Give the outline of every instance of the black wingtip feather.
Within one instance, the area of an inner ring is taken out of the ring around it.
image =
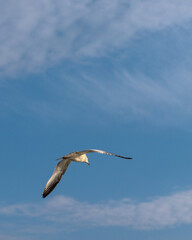
[[[42,198],[46,198],[50,192],[44,190],[43,195],[42,193]]]
[[[42,195],[43,199],[44,198],[50,194],[52,192],[59,182],[59,179],[58,181],[52,182],[50,185],[46,186]]]

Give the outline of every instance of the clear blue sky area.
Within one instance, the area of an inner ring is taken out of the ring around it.
[[[185,0],[136,0],[132,1],[114,0],[50,1],[36,0],[0,1],[0,125],[0,157],[1,161],[0,176],[0,240],[40,240],[62,239],[71,240],[79,239],[144,240],[191,240],[192,226],[192,113],[192,2]],[[71,152],[87,149],[99,149],[134,158],[129,160],[93,153],[88,154],[90,165],[72,162],[59,184],[47,198],[42,199],[42,192],[56,165],[56,159]]]

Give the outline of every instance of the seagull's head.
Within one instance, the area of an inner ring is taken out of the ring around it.
[[[89,161],[86,155],[87,154],[81,154],[83,155],[78,155],[70,160],[73,160],[71,161],[80,162],[87,163],[89,166]]]
[[[83,160],[83,162],[88,163],[86,164],[90,165],[89,161],[86,155],[84,155]]]
[[[86,162],[89,166],[90,164],[88,158],[85,160],[85,164]]]

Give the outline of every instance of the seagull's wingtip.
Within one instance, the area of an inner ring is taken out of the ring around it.
[[[42,198],[46,198],[48,194],[47,195],[45,191],[44,193],[43,191]]]

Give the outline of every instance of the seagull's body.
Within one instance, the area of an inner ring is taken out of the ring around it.
[[[86,150],[77,152],[73,152],[58,159],[56,160],[61,160],[56,166],[56,167],[51,177],[48,181],[44,189],[43,196],[44,199],[48,194],[52,192],[61,179],[68,167],[71,162],[71,161],[80,162],[84,162],[88,164],[89,166],[89,162],[88,159],[86,155],[87,153],[91,153],[96,152],[96,153],[112,155],[118,157],[126,159],[132,159],[128,157],[125,157],[108,152],[100,150],[92,149],[88,150]]]

